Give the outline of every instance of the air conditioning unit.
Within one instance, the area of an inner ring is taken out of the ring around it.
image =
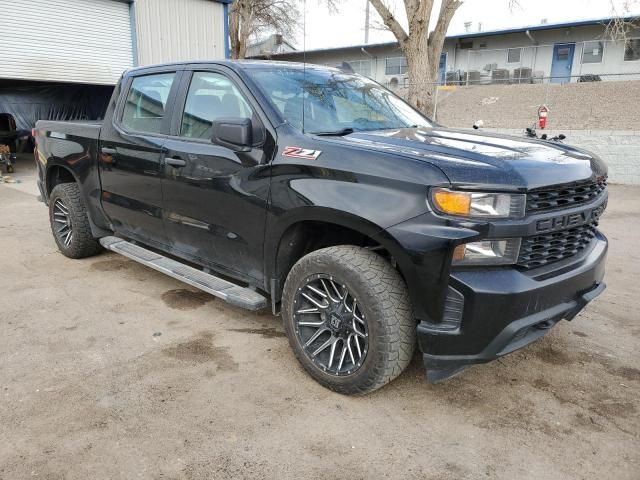
[[[480,71],[474,70],[466,72],[462,72],[461,84],[478,84],[480,83],[481,75]]]
[[[457,71],[448,71],[450,72],[446,72],[446,84],[449,85],[456,85],[460,84],[460,73]]]
[[[514,69],[512,79],[514,83],[533,83],[532,69],[527,67],[522,67]]]
[[[491,72],[491,83],[509,83],[510,78],[510,74],[509,70],[505,69],[496,69]]]
[[[545,72],[540,70],[538,71],[533,71],[532,76],[532,83],[544,83]]]

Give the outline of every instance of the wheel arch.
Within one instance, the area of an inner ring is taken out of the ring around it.
[[[324,207],[306,207],[304,211],[290,215],[285,219],[280,219],[265,238],[270,239],[265,243],[266,277],[271,283],[267,288],[275,302],[280,300],[283,286],[289,271],[298,260],[309,253],[326,247],[342,245],[354,245],[372,249],[391,260],[403,255],[401,245],[381,227],[370,221],[352,214]],[[403,278],[403,272],[399,261],[397,268]]]
[[[98,238],[111,234],[108,223],[99,203],[99,195],[93,198],[87,193],[92,191],[90,187],[86,185],[87,176],[86,172],[73,168],[64,160],[53,157],[48,160],[44,174],[44,187],[45,203],[48,205],[51,193],[57,185],[65,183],[76,183],[80,191],[82,198],[86,205],[88,210],[89,221],[93,235]]]
[[[48,200],[52,191],[56,185],[63,183],[77,183],[80,187],[80,183],[76,175],[73,170],[63,164],[49,161],[50,163],[47,167],[45,175],[45,189]]]

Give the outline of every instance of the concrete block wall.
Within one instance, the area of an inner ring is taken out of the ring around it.
[[[545,130],[544,133],[551,137],[561,133],[567,136],[564,143],[588,150],[598,155],[607,163],[609,171],[609,182],[618,184],[635,185],[640,185],[640,131],[626,130]],[[484,131],[494,132],[523,137],[524,129],[499,129],[485,128]]]

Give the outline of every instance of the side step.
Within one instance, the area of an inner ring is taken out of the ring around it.
[[[268,303],[265,297],[253,290],[245,288],[220,278],[166,257],[114,236],[109,236],[99,239],[102,246],[107,249],[125,256],[133,260],[179,280],[211,294],[231,304],[253,311],[265,308]]]

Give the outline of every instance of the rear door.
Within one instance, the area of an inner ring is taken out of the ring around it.
[[[273,154],[275,133],[266,127],[267,123],[241,81],[230,71],[220,66],[185,73],[175,109],[172,133],[165,144],[165,169],[162,182],[164,195],[165,228],[175,253],[191,260],[253,283],[263,281],[263,248],[269,181],[269,161]],[[212,121],[223,118],[252,119],[254,143],[250,151],[238,151],[212,142]]]
[[[151,245],[163,246],[167,244],[162,215],[162,207],[163,147],[170,128],[172,108],[180,81],[180,70],[166,70],[148,72],[126,79],[112,121],[105,121],[100,140],[99,164],[102,189],[102,205],[116,232]]]

